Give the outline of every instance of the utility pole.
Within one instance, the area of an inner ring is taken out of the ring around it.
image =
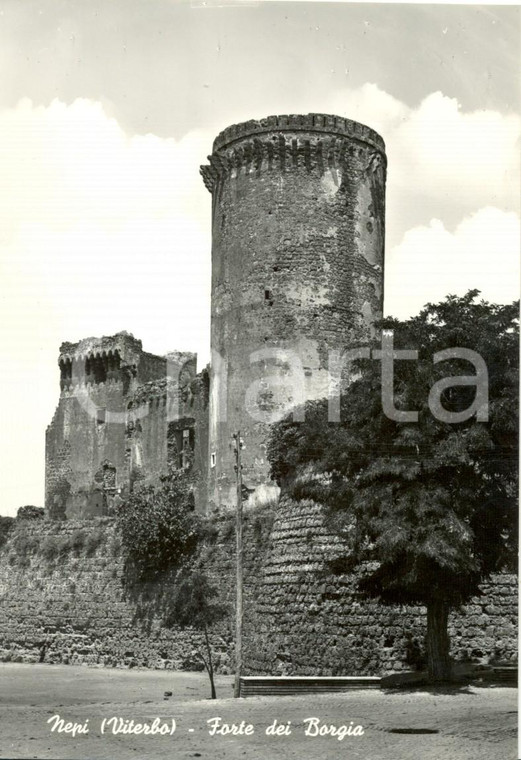
[[[243,613],[243,547],[242,534],[243,530],[242,487],[242,478],[241,449],[243,445],[239,430],[236,434],[233,434],[236,462],[235,468],[237,477],[237,499],[236,532],[237,543],[236,552],[236,572],[237,576],[236,581],[237,586],[236,597],[236,635],[235,650],[236,656],[234,694],[236,698],[240,696],[240,681],[242,670],[242,635]]]

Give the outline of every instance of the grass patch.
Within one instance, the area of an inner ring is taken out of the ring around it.
[[[21,531],[14,536],[12,543],[14,552],[9,559],[11,565],[18,565],[22,567],[28,567],[30,557],[37,557],[50,564],[68,557],[92,557],[105,540],[105,532],[101,529],[89,530],[81,528],[68,535],[52,535],[40,536],[28,534]]]

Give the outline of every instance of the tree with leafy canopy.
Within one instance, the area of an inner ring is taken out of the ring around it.
[[[193,477],[190,471],[170,468],[168,473],[162,478],[159,486],[145,486],[134,490],[116,509],[116,514],[121,531],[122,543],[127,559],[127,569],[131,576],[139,580],[151,581],[161,577],[173,567],[184,557],[191,555],[196,549],[201,524],[194,513],[193,486]]]
[[[209,628],[227,616],[227,607],[217,601],[217,590],[210,583],[207,577],[202,570],[197,569],[185,573],[176,582],[172,602],[172,610],[169,623],[183,626],[189,626],[201,631],[204,636],[204,647],[196,650],[208,673],[211,687],[211,699],[216,698],[212,652],[209,635]]]
[[[478,291],[470,291],[463,297],[448,296],[442,303],[427,305],[416,317],[403,321],[385,318],[379,326],[388,343],[392,330],[395,350],[418,351],[416,362],[396,356],[391,373],[394,413],[382,403],[382,384],[389,383],[389,367],[380,354],[351,362],[350,378],[343,384],[337,423],[330,421],[332,405],[326,399],[306,404],[304,422],[294,422],[292,413],[272,427],[268,448],[272,476],[296,498],[311,498],[322,504],[331,526],[346,539],[348,551],[334,566],[341,573],[360,565],[365,569],[358,587],[363,594],[389,604],[421,604],[427,608],[426,651],[430,678],[436,682],[451,678],[450,645],[447,629],[449,613],[480,593],[478,586],[494,572],[514,567],[517,533],[518,425],[518,304],[500,306],[477,300]],[[488,388],[477,389],[471,362],[460,355],[462,347],[483,358]],[[405,413],[417,410],[416,420]]]
[[[189,469],[180,470],[171,467],[158,486],[147,486],[137,489],[115,509],[121,531],[122,543],[127,561],[127,580],[139,593],[143,582],[155,581],[170,576],[171,583],[162,589],[162,594],[152,594],[153,605],[145,594],[145,609],[153,618],[159,611],[167,627],[189,626],[203,632],[205,647],[197,651],[209,675],[212,698],[216,698],[213,661],[208,629],[227,615],[227,608],[216,601],[217,593],[201,570],[191,568],[198,542],[204,535],[205,523],[194,513],[193,486],[193,476]]]

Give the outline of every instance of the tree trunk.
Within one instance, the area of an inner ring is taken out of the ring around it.
[[[213,668],[211,648],[208,633],[206,625],[204,628],[205,639],[207,651],[208,660],[208,664],[207,668],[209,676],[211,687],[211,698],[216,700],[216,691],[214,681],[214,673]]]
[[[452,672],[451,664],[449,655],[450,645],[447,628],[448,622],[449,606],[446,602],[439,600],[434,600],[427,604],[427,625],[426,644],[429,679],[435,682],[446,681],[450,680]]]

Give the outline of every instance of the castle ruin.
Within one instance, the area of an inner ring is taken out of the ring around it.
[[[203,179],[212,196],[211,362],[209,379],[196,375],[196,356],[187,353],[157,357],[142,351],[141,342],[126,334],[62,345],[60,354],[61,398],[46,438],[46,509],[51,516],[79,518],[106,513],[115,494],[129,492],[137,481],[155,483],[170,462],[184,467],[183,452],[192,451],[198,483],[196,505],[199,510],[234,507],[236,491],[232,434],[240,430],[244,442],[243,479],[252,500],[267,498],[276,487],[270,482],[266,448],[268,426],[302,401],[327,395],[330,352],[342,352],[351,342],[369,337],[374,320],[383,315],[384,213],[386,159],[383,139],[370,128],[342,117],[313,114],[302,116],[274,116],[229,127],[216,137],[208,164],[200,168]]]
[[[193,468],[195,509],[212,514],[212,533],[200,548],[200,559],[224,602],[231,602],[235,592],[235,536],[233,531],[236,490],[232,434],[240,431],[244,441],[243,474],[251,508],[244,512],[244,668],[246,674],[305,675],[385,674],[419,666],[425,630],[425,611],[417,607],[387,607],[359,596],[356,573],[334,574],[327,563],[341,551],[341,540],[324,521],[320,504],[284,498],[274,510],[266,451],[268,425],[303,401],[327,395],[332,363],[350,343],[368,338],[382,313],[386,158],[382,139],[368,127],[332,115],[274,116],[229,127],[216,138],[208,164],[200,169],[212,197],[212,285],[211,366],[197,373],[195,354],[174,352],[160,358],[144,351],[140,341],[126,333],[62,344],[59,358],[61,394],[46,440],[46,521],[17,519],[17,526],[0,557],[0,658],[116,666],[191,669],[197,632],[174,627],[162,616],[155,602],[171,592],[171,576],[160,577],[151,592],[150,619],[125,586],[125,560],[110,507],[142,484],[155,485],[170,468]],[[450,615],[451,654],[458,660],[515,660],[517,655],[517,578],[511,573],[493,575],[463,610]],[[221,673],[232,670],[234,643],[231,618],[212,634]]]
[[[62,343],[59,357],[61,394],[58,406],[46,433],[46,486],[45,505],[48,516],[54,519],[83,519],[108,514],[114,501],[125,497],[137,483],[157,484],[170,465],[182,468],[193,464],[201,474],[195,496],[198,508],[203,509],[207,437],[207,411],[208,401],[207,372],[196,377],[196,354],[173,352],[161,357],[143,351],[141,342],[125,332],[113,336],[85,339],[75,343]]]

